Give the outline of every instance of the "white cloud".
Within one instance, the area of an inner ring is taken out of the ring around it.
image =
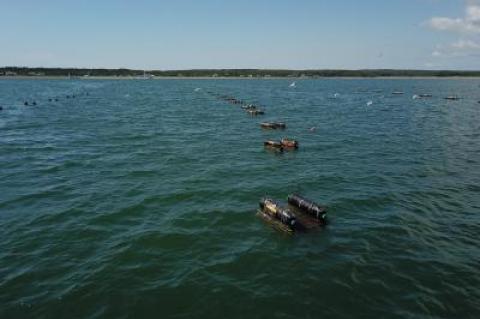
[[[446,46],[437,46],[435,50],[432,53],[432,57],[439,58],[461,57],[465,57],[480,56],[480,43],[470,40],[461,39]]]
[[[436,30],[443,31],[449,31],[463,33],[480,33],[480,3],[477,1],[468,1],[465,11],[465,16],[462,18],[436,17],[431,18],[427,23],[427,25]]]
[[[480,50],[480,43],[475,42],[471,40],[460,40],[456,42],[451,44],[451,47],[458,50]]]
[[[480,0],[471,0],[466,2],[464,17],[448,18],[450,17],[432,17],[427,23],[427,25],[435,30],[452,32],[459,34],[459,39],[455,42],[449,44],[437,45],[431,54],[432,57],[436,59],[436,61],[455,58],[477,57],[480,56]]]

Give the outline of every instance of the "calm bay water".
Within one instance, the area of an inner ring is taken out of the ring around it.
[[[298,80],[295,88],[289,87],[289,80],[160,80],[156,81],[36,80],[0,80],[0,234],[0,318],[140,318],[145,317],[278,318],[479,318],[480,303],[480,80],[330,80]],[[282,235],[254,216],[260,198],[266,195],[282,200],[295,191],[329,207],[330,224],[322,231],[293,236]],[[253,119],[237,107],[210,97],[207,90],[228,94],[264,106],[267,115]],[[297,138],[301,147],[297,152],[274,154],[263,149],[263,140],[287,136]],[[289,126],[285,132],[262,131],[258,124],[264,120],[282,120]],[[413,94],[432,93],[433,98],[413,100]],[[448,102],[442,97],[456,93],[463,99]],[[36,101],[38,106],[23,106],[24,100]],[[400,89],[405,95],[391,95]]]

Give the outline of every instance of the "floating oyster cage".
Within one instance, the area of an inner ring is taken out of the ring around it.
[[[316,218],[307,212],[289,204],[281,202],[277,202],[280,206],[287,209],[296,216],[296,222],[294,228],[290,227],[274,217],[260,209],[257,210],[257,215],[274,228],[279,231],[290,234],[299,233],[303,233],[315,231],[322,229],[327,223],[326,216],[326,210],[320,219]]]

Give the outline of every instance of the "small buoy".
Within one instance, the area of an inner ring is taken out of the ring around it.
[[[308,130],[311,132],[312,132],[316,131],[316,127],[312,127]]]
[[[334,95],[334,99],[335,98],[339,97],[339,93],[335,93]]]
[[[367,106],[371,106],[373,104],[373,100],[372,102],[371,100],[366,103]]]

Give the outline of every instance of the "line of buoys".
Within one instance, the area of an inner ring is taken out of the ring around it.
[[[419,99],[423,99],[432,98],[433,96],[433,94],[427,93],[422,93],[418,94],[414,94],[411,98],[415,100]],[[457,101],[461,99],[458,95],[454,94],[455,95],[449,95],[443,98],[445,100],[453,101]],[[402,92],[396,91],[391,93],[394,95],[398,95],[405,94]]]
[[[328,220],[326,218],[327,212],[325,208],[302,196],[296,194],[292,194],[287,197],[289,207],[284,207],[277,202],[270,198],[265,198],[260,201],[259,206],[258,215],[276,227],[290,233],[302,230],[307,230],[326,225]],[[277,152],[282,152],[285,150],[293,150],[299,148],[299,143],[295,139],[283,138],[280,140],[270,139],[263,142],[265,148]],[[241,109],[252,115],[258,115],[265,114],[256,105],[247,103],[243,100],[227,95],[218,94],[211,92],[207,92],[223,101],[236,105],[241,105]],[[282,130],[286,129],[286,124],[282,122],[263,122],[259,124],[262,129],[275,130]],[[420,99],[430,98],[434,95],[427,93],[419,93],[412,96],[413,100]],[[445,99],[455,101],[461,99],[456,95],[446,96]],[[394,91],[390,93],[395,96],[406,94],[402,91]],[[368,100],[365,105],[371,106],[374,101]],[[335,93],[332,98],[338,98],[341,94]],[[314,132],[317,127],[311,127],[309,131]],[[377,90],[376,93],[382,93],[382,91]]]
[[[289,195],[288,199],[291,201],[291,209],[283,207],[273,200],[269,198],[262,199],[259,204],[260,208],[257,213],[262,218],[280,230],[285,231],[290,233],[305,230],[312,229],[319,226],[326,225],[325,220],[326,212],[321,210],[311,202],[307,202],[303,197],[300,205],[295,205],[294,199],[299,199],[299,195]],[[210,95],[223,101],[236,105],[241,105],[241,109],[253,115],[259,115],[264,113],[256,105],[247,103],[243,100],[227,95],[220,94],[209,91],[205,91]],[[298,149],[299,145],[298,141],[284,137],[280,140],[268,140],[264,141],[264,147],[269,150],[276,152],[282,152],[285,150],[294,150]],[[279,130],[285,130],[287,126],[284,122],[263,122],[259,124],[262,129]],[[309,130],[314,131],[314,127]],[[201,90],[195,90],[196,93]],[[296,209],[296,213],[292,212]]]
[[[89,96],[89,93],[87,92],[81,92],[83,93],[75,94],[69,94],[65,95],[65,98],[68,99],[73,99],[79,96]],[[31,101],[27,101],[29,100],[23,102],[24,107],[25,106],[37,106],[37,102],[35,100]],[[46,99],[49,102],[59,102],[60,98],[58,97],[50,97]]]
[[[252,116],[264,115],[266,113],[258,107],[258,106],[247,102],[241,99],[236,98],[232,96],[223,94],[219,94],[211,91],[207,91],[207,94],[213,96],[218,99],[229,103],[235,105],[241,105],[241,108],[248,114]],[[200,90],[196,91],[197,92]]]
[[[12,107],[18,107],[19,105],[24,106],[35,106],[42,105],[42,101],[36,100],[26,99],[22,101],[21,100],[20,104],[13,104]],[[82,92],[77,92],[70,94],[65,95],[66,99],[71,99],[83,96],[89,96],[89,92],[84,91]],[[61,98],[61,97],[56,96],[58,97],[49,97],[44,100],[47,101],[51,103],[54,102],[59,102]],[[0,107],[0,111],[4,109],[3,107]]]
[[[262,115],[265,114],[264,111],[260,110],[257,105],[253,104],[247,103],[243,100],[234,97],[229,95],[215,93],[210,91],[205,91],[210,95],[215,97],[223,101],[233,104],[240,104],[242,109],[252,116]],[[284,137],[280,141],[276,141],[270,140],[264,141],[264,146],[269,149],[279,151],[283,151],[284,149],[291,150],[297,150],[299,143],[295,140]],[[261,128],[274,130],[279,129],[286,129],[286,124],[282,122],[262,122],[260,124]],[[201,90],[195,90],[196,93]]]

